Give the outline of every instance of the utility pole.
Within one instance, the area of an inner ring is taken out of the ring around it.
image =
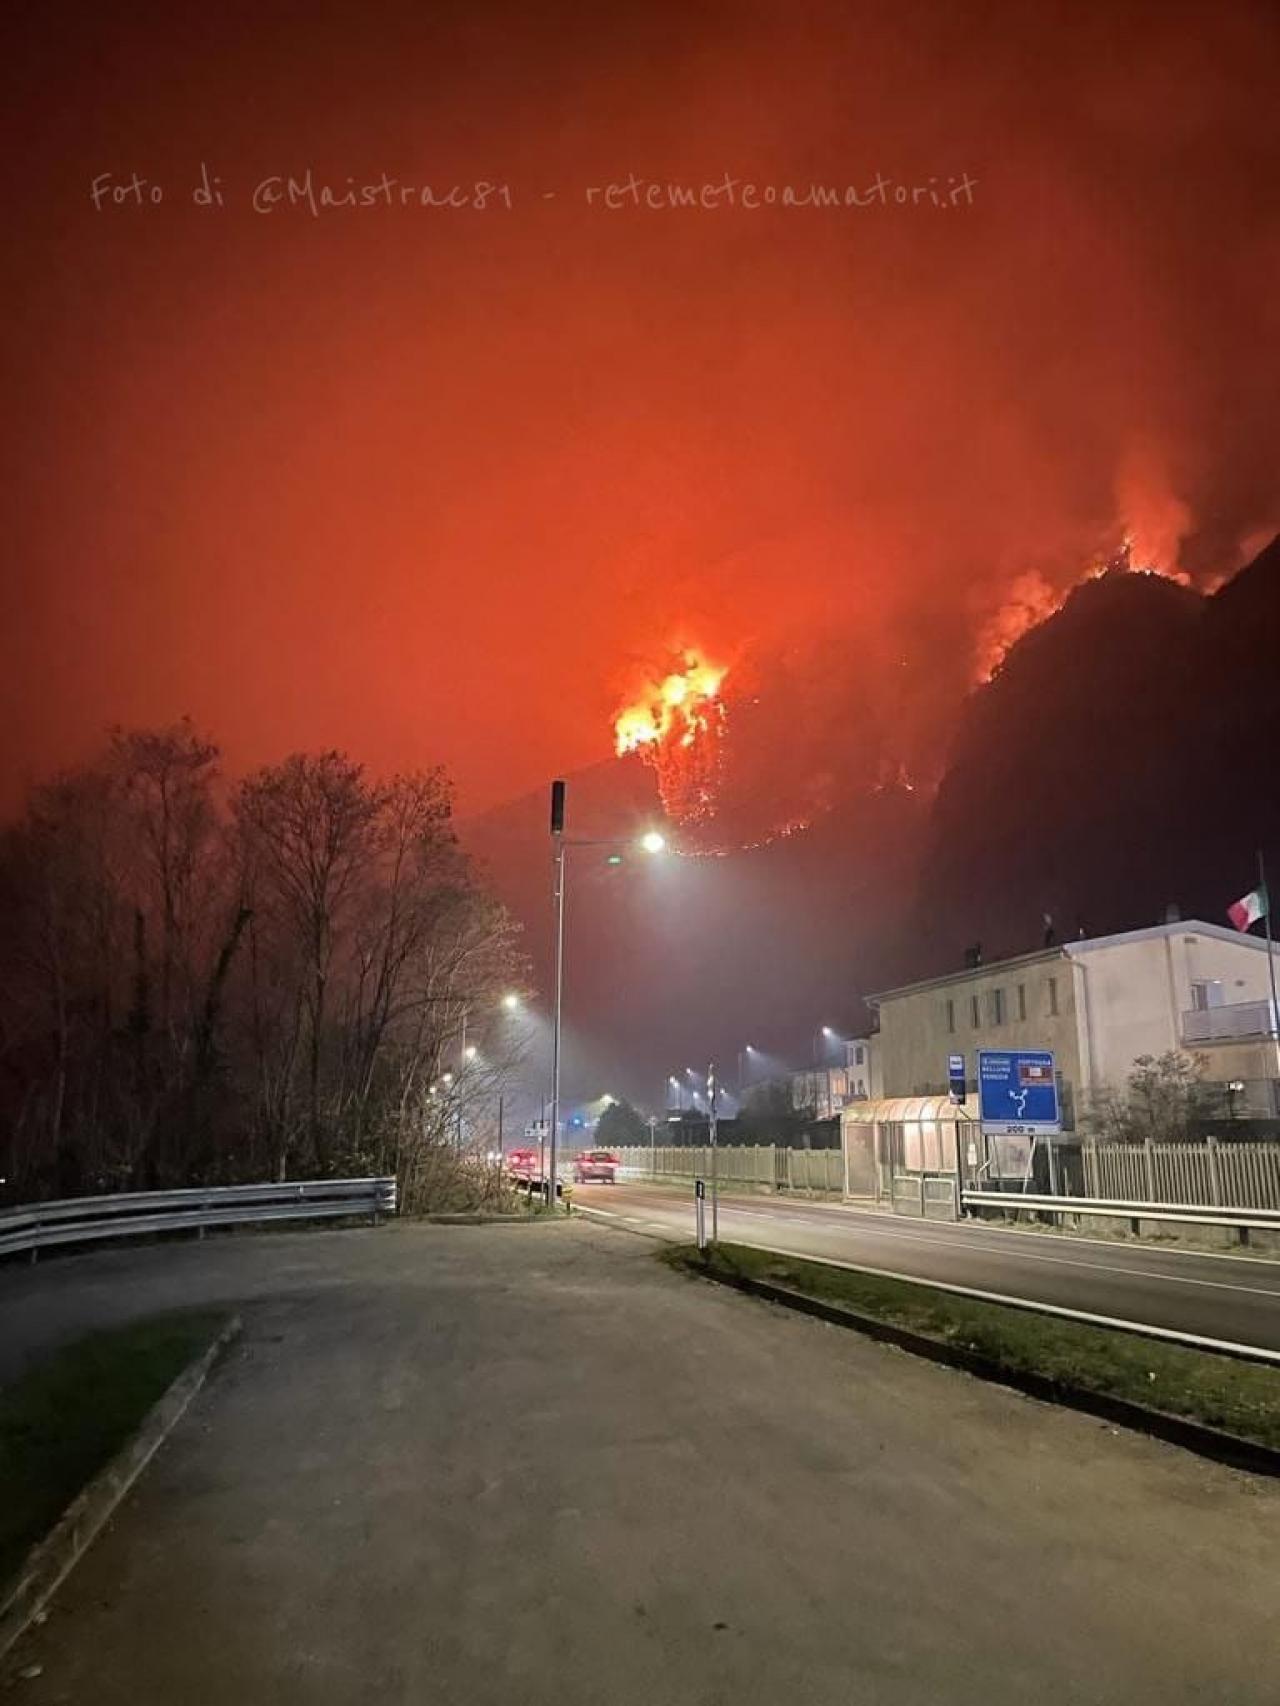
[[[716,1107],[718,1090],[715,1075],[715,1066],[713,1062],[708,1067],[709,1136],[711,1156],[712,1243],[718,1242],[718,1179],[717,1156],[717,1118]]]
[[[554,853],[555,965],[552,1096],[548,1145],[549,1161],[547,1187],[548,1206],[554,1210],[557,1200],[558,1133],[560,1114],[561,1033],[562,1017],[565,879],[565,850],[564,831],[566,783],[556,779],[551,788],[551,831]]]

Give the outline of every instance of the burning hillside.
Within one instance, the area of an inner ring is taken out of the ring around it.
[[[654,768],[664,809],[672,822],[684,826],[703,824],[715,814],[717,785],[723,761],[722,746],[727,714],[720,695],[727,669],[710,663],[697,651],[689,648],[679,658],[683,667],[644,683],[636,697],[614,718],[615,748],[619,756],[635,751]]]

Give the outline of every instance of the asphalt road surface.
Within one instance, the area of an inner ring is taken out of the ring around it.
[[[723,1240],[842,1260],[1143,1324],[1161,1326],[1226,1341],[1280,1350],[1280,1262],[1080,1239],[1028,1231],[1003,1231],[988,1225],[921,1221],[793,1198],[721,1195],[719,1225]],[[629,1183],[615,1186],[576,1186],[574,1202],[615,1216],[638,1229],[692,1241],[694,1226],[691,1190]]]
[[[1095,1706],[1275,1706],[1280,1488],[660,1267],[646,1241],[580,1220],[558,1226],[459,1228],[408,1225],[107,1251],[0,1276],[0,1329],[27,1314],[54,1337],[85,1321],[213,1297],[241,1301],[246,1331],[59,1596],[49,1617],[8,1658],[16,1702],[206,1706],[776,1706],[1025,1706],[1029,1700]]]

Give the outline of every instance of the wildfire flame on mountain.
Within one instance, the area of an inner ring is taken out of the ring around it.
[[[1014,580],[1005,601],[978,630],[975,641],[973,684],[986,684],[996,675],[1010,651],[1025,634],[1059,612],[1076,586],[1110,573],[1128,573],[1154,575],[1189,587],[1191,578],[1181,571],[1160,566],[1157,562],[1143,560],[1144,550],[1131,533],[1126,533],[1116,554],[1107,561],[1093,564],[1079,579],[1062,590],[1052,585],[1041,572],[1032,570]]]
[[[654,767],[663,804],[669,818],[678,823],[697,823],[713,816],[726,713],[719,693],[728,669],[709,663],[698,650],[688,649],[680,657],[683,667],[644,684],[636,698],[619,712],[614,721],[616,751],[620,755],[635,751]]]

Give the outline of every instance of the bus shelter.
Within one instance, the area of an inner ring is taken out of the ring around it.
[[[945,1096],[883,1098],[855,1103],[841,1111],[841,1129],[844,1164],[844,1194],[847,1200],[890,1204],[896,1212],[955,1219],[959,1209],[959,1189],[981,1169],[983,1148],[976,1096],[957,1104]]]

